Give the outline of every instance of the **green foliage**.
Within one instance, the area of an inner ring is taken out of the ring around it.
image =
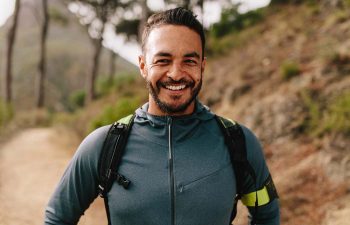
[[[303,125],[306,129],[307,133],[313,136],[317,136],[322,135],[326,133],[333,132],[338,132],[348,134],[350,134],[350,91],[345,92],[338,96],[333,98],[329,103],[323,103],[311,95],[310,91],[302,91],[301,96],[302,100],[307,112],[307,116],[305,120]]]
[[[69,96],[69,108],[74,111],[75,110],[84,106],[85,99],[86,95],[86,92],[83,90],[79,90],[74,92]]]
[[[306,131],[312,134],[312,135],[317,134],[321,131],[319,131],[319,127],[321,120],[321,108],[320,103],[313,98],[311,94],[308,90],[305,90],[301,92],[301,96],[302,100],[307,112],[307,116],[305,120],[303,125],[306,129]]]
[[[90,127],[90,131],[102,126],[113,123],[114,122],[128,115],[133,113],[138,106],[139,108],[140,102],[139,98],[133,97],[134,98],[126,97],[125,97],[120,99],[119,100],[115,105],[108,106],[104,108],[102,113],[96,119],[92,121],[89,127]]]
[[[137,39],[139,34],[139,29],[140,19],[135,19],[131,20],[123,20],[118,24],[116,25],[115,29],[116,33],[120,33],[125,34],[129,41],[130,40],[133,38]]]
[[[13,118],[14,114],[13,107],[11,105],[7,104],[0,100],[0,127],[4,125],[10,121]]]
[[[251,41],[260,33],[261,33],[261,27],[257,26],[255,26],[238,33],[232,33],[225,36],[221,38],[210,37],[210,39],[208,39],[207,47],[206,51],[208,55],[213,56],[224,54],[228,53],[232,48],[241,47],[245,45],[245,44]]]
[[[350,0],[343,0],[343,5],[344,3],[345,7],[350,7]]]
[[[213,24],[210,30],[210,35],[215,38],[222,37],[230,33],[234,32],[238,32],[244,29],[252,26],[262,21],[263,21],[264,17],[263,9],[261,9],[249,11],[247,13],[241,14],[238,11],[238,7],[239,6],[235,5],[231,7],[223,10],[221,14],[221,17],[220,22]]]
[[[350,134],[350,91],[347,91],[333,100],[329,105],[326,112],[325,117],[324,131],[333,131],[342,132],[348,134]]]
[[[300,74],[301,72],[301,70],[298,64],[294,62],[290,61],[287,61],[283,63],[280,69],[281,69],[281,73],[283,80],[288,80]]]
[[[52,21],[63,26],[65,26],[69,24],[69,19],[61,12],[60,11],[60,10],[55,7],[50,7],[49,10],[49,16]]]
[[[314,6],[312,5],[319,5],[319,0],[271,0],[269,5],[271,6],[272,5],[277,5],[294,4],[294,5],[301,4],[306,4],[310,6],[310,5]]]
[[[302,1],[304,0],[271,0],[270,3],[270,5],[285,4],[297,4],[310,1],[314,1],[315,0],[310,0],[304,1],[306,0]]]
[[[109,93],[113,90],[119,91],[123,90],[128,87],[135,83],[137,77],[135,74],[125,73],[120,73],[122,74],[118,74],[112,78],[112,80],[108,77],[102,77],[98,80],[97,89],[99,96],[104,96]]]

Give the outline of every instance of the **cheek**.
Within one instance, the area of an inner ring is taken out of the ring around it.
[[[147,81],[152,83],[154,84],[159,80],[160,80],[162,76],[161,73],[157,72],[153,71],[155,70],[150,69],[147,73],[146,79]]]

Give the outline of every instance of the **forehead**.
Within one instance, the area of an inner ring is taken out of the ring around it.
[[[201,57],[202,53],[202,49],[201,40],[200,36],[196,32],[185,26],[179,25],[162,25],[152,29],[148,37],[145,47],[146,55],[151,57],[156,54],[160,52],[164,52],[169,53],[172,55],[182,55],[191,52],[197,52]]]

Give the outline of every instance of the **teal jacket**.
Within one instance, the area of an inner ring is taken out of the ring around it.
[[[116,182],[108,194],[110,212],[112,225],[230,225],[230,218],[236,192],[236,182],[227,147],[224,142],[224,138],[212,112],[197,101],[194,114],[179,117],[163,116],[154,116],[147,113],[148,103],[136,110],[136,116],[118,172],[131,181],[129,188],[125,189]],[[98,161],[101,149],[109,127],[105,126],[96,130],[86,137],[79,147],[59,183],[47,206],[45,213],[45,225],[77,224],[84,212],[98,195]],[[257,176],[257,186],[261,187],[269,175],[261,147],[257,139],[247,128],[243,127],[246,140],[248,159],[253,167]],[[258,224],[279,225],[279,210],[278,199],[259,207],[256,217]],[[247,176],[246,189],[250,192],[255,190],[255,184]]]

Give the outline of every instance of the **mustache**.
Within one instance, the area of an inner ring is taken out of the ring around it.
[[[172,79],[173,78],[167,78],[167,80],[163,81],[158,81],[157,84],[158,89],[160,87],[164,87],[170,85],[185,85],[189,87],[194,87],[194,81],[183,78],[177,81]]]

